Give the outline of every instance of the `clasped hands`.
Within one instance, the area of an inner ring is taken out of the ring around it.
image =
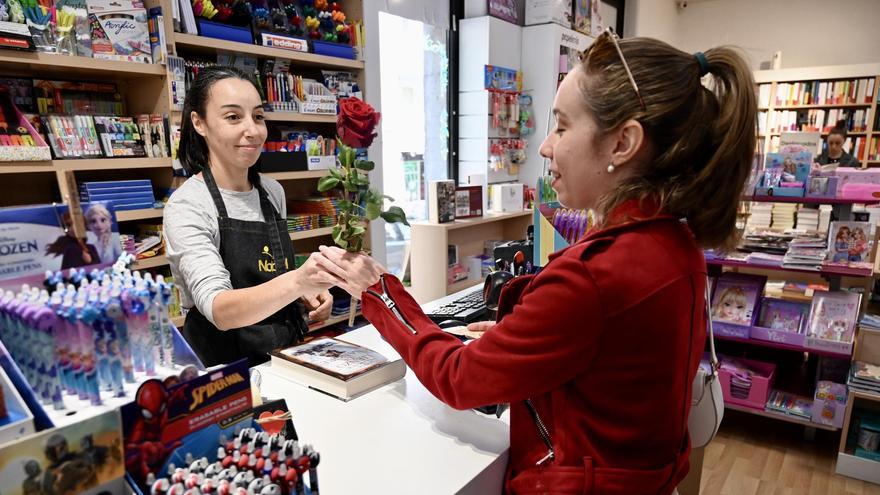
[[[298,270],[302,270],[311,281],[325,290],[332,286],[338,286],[355,298],[360,299],[363,291],[379,282],[381,275],[387,271],[383,266],[368,255],[361,252],[353,253],[334,246],[320,246],[318,252],[312,253],[307,261]],[[484,332],[493,326],[495,322],[475,322],[467,326],[471,332]]]

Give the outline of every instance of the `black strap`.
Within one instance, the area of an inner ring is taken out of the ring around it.
[[[282,220],[279,213],[271,203],[263,187],[259,184],[253,185],[257,190],[264,220],[270,227],[271,232],[269,238],[270,248],[272,253],[273,259],[278,260],[280,259],[287,260],[281,242],[281,233],[279,228],[279,224]],[[223,199],[209,166],[202,170],[204,180],[217,209],[219,218],[229,218]],[[290,270],[286,263],[276,263],[276,268],[281,274]]]

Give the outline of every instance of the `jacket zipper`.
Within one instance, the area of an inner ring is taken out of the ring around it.
[[[548,450],[547,454],[542,458],[536,462],[536,466],[540,466],[546,462],[555,460],[555,452],[549,432],[531,401],[531,399],[526,399],[524,402],[536,426],[538,433]]]
[[[384,276],[383,275],[380,279],[384,293],[386,294],[380,294],[368,288],[366,292],[380,299],[386,306],[397,318],[401,322],[408,328],[413,335],[417,334],[416,330],[405,318],[396,306],[396,303],[388,295],[388,291]]]

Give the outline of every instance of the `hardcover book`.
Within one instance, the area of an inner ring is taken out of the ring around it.
[[[454,180],[439,180],[429,182],[428,204],[429,202],[429,220],[434,223],[443,223],[455,221],[456,203],[456,198],[455,194],[456,188]]]
[[[754,324],[757,314],[757,306],[758,300],[763,291],[763,287],[766,281],[766,277],[749,275],[724,273],[716,282],[712,300],[712,317],[716,331],[720,334],[733,337],[748,338],[750,327]]]
[[[861,297],[858,293],[838,291],[839,292],[825,292],[814,294],[806,335],[806,346],[843,353],[851,351],[854,332],[857,320]]]
[[[871,255],[873,246],[873,228],[870,222],[832,222],[828,233],[828,252],[827,259],[831,264],[862,268],[872,268]]]
[[[321,391],[346,401],[368,391],[396,380],[404,376],[406,367],[401,358],[389,359],[380,352],[355,344],[332,338],[321,338],[293,347],[278,350],[271,352],[271,363],[273,371],[285,377],[314,389]]]

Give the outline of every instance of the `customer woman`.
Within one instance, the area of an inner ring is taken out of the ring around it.
[[[328,289],[339,280],[317,267],[314,255],[298,269],[294,269],[294,253],[284,220],[286,213],[284,191],[277,181],[259,174],[254,168],[267,135],[260,95],[253,81],[240,71],[229,67],[211,67],[202,70],[186,93],[178,155],[183,166],[194,175],[173,193],[164,211],[164,222],[169,260],[176,284],[181,288],[182,305],[188,308],[183,334],[205,365],[230,362],[247,356],[253,365],[265,361],[269,350],[290,345],[300,340],[307,329],[300,299],[310,311],[309,317],[318,320],[329,318],[332,302]]]
[[[609,31],[596,39],[579,66],[562,81],[553,106],[557,124],[539,150],[547,158],[560,203],[571,208],[592,208],[599,214],[600,226],[554,256],[538,275],[513,279],[501,294],[500,322],[470,328],[487,330],[479,340],[467,345],[433,325],[399,283],[371,258],[324,247],[322,265],[346,281],[341,287],[363,299],[363,312],[433,394],[454,408],[511,402],[511,449],[505,489],[513,493],[671,494],[688,470],[689,444],[687,426],[692,384],[706,336],[705,301],[706,267],[701,248],[731,245],[734,237],[737,205],[750,170],[755,141],[756,104],[751,73],[743,58],[730,48],[716,48],[691,56],[657,40],[638,38],[619,41]]]

